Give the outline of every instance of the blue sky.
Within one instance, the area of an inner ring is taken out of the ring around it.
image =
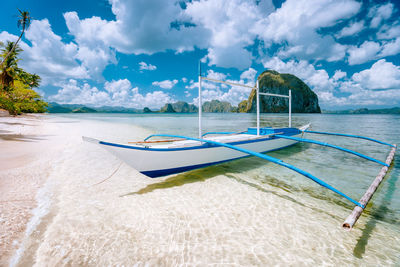
[[[20,65],[29,72],[39,74],[42,78],[42,84],[38,90],[49,101],[97,106],[107,105],[140,108],[147,107],[158,108],[167,102],[182,100],[192,103],[197,100],[198,60],[202,61],[203,75],[253,85],[257,76],[266,69],[273,69],[283,73],[291,73],[301,78],[318,94],[321,107],[325,109],[339,109],[364,107],[375,108],[400,106],[400,1],[304,0],[273,1],[269,0],[208,0],[192,1],[160,0],[123,0],[75,1],[22,0],[4,2],[0,14],[0,41],[16,40],[20,32],[16,25],[18,9],[30,11],[33,20],[21,43],[22,50]],[[207,100],[217,99],[230,102],[235,105],[248,97],[249,89],[204,83],[203,97]]]

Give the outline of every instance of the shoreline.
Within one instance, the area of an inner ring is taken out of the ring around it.
[[[38,191],[43,185],[47,178],[39,172],[43,172],[38,165],[38,161],[40,154],[44,151],[43,146],[45,139],[43,136],[43,118],[37,115],[23,115],[17,118],[12,116],[0,117],[0,206],[0,231],[2,234],[0,238],[0,249],[2,252],[0,256],[0,266],[7,265],[7,264],[23,239],[25,231],[29,222],[32,217],[32,212],[37,206],[37,201],[36,196]]]
[[[42,223],[50,223],[45,219],[49,216],[51,201],[50,197],[53,193],[53,183],[57,183],[57,174],[54,170],[54,166],[62,167],[58,161],[62,161],[64,152],[71,145],[81,145],[81,134],[85,124],[93,124],[93,120],[87,120],[83,123],[66,118],[44,114],[26,114],[17,116],[0,116],[0,242],[0,266],[16,265],[23,264],[31,264],[23,258],[33,258],[32,250],[37,246],[35,239],[45,232],[46,225],[42,227]],[[70,125],[75,123],[79,126]]]

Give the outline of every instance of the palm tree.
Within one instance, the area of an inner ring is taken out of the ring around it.
[[[40,76],[36,74],[32,74],[31,76],[30,74],[30,79],[29,86],[30,88],[34,88],[39,87],[41,81],[41,77]]]
[[[9,49],[9,53],[3,57],[3,61],[0,64],[1,67],[3,64],[11,54],[16,48],[25,31],[29,26],[31,21],[31,17],[28,11],[22,11],[19,9],[18,8],[19,13],[20,13],[18,17],[17,25],[19,29],[22,25],[22,31],[18,39],[14,44],[14,45],[10,51]]]
[[[18,63],[19,59],[17,59],[17,55],[23,50],[17,46],[16,46],[14,42],[8,42],[6,46],[1,50],[1,56],[5,57],[7,55],[9,56],[4,60],[2,65],[0,65],[0,89],[4,89],[5,91],[9,91],[14,80],[17,77],[19,70],[17,63]]]

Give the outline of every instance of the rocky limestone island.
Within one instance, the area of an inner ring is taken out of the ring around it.
[[[192,104],[188,104],[187,102],[181,101],[177,101],[179,102],[171,103],[173,104],[169,103],[165,104],[160,110],[161,113],[192,113],[197,112],[197,108],[196,106]]]
[[[216,100],[211,100],[213,101],[208,101],[203,103],[202,107],[202,111],[204,112],[215,113],[219,113],[236,112],[236,110],[229,102]]]
[[[288,95],[289,89],[292,89],[292,113],[322,113],[318,103],[318,97],[304,82],[297,77],[291,74],[280,74],[279,72],[272,70],[265,70],[259,77],[260,92],[266,92],[270,93]],[[288,99],[286,98],[266,96],[260,95],[260,112],[269,113],[284,113],[288,112]],[[256,112],[256,93],[254,88],[250,94],[249,99],[241,102],[238,107],[238,112]]]
[[[203,103],[202,107],[202,111],[208,113],[217,113],[236,112],[238,108],[232,106],[229,102],[221,101],[217,100],[213,100],[211,101],[207,101]],[[194,113],[198,112],[198,110],[197,106],[188,103],[183,101],[179,101],[175,103],[168,103],[163,106],[160,110],[161,113]]]

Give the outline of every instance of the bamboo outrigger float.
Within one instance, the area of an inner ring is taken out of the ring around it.
[[[126,145],[102,141],[84,136],[83,140],[101,145],[106,149],[140,172],[152,178],[183,172],[249,156],[255,156],[292,170],[306,177],[341,196],[356,205],[352,213],[342,226],[347,229],[351,229],[363,211],[385,175],[394,158],[396,146],[391,144],[367,137],[337,133],[319,132],[308,130],[310,124],[297,128],[291,128],[291,103],[292,97],[290,89],[288,95],[283,95],[259,92],[259,82],[252,86],[202,77],[200,72],[198,83],[199,87],[198,107],[199,105],[198,138],[179,135],[161,134],[150,135],[142,141],[130,142]],[[288,147],[300,142],[316,144],[340,150],[379,164],[383,166],[381,171],[362,199],[357,201],[322,180],[307,172],[281,160],[267,155],[263,153]],[[214,132],[202,133],[202,103],[201,86],[202,80],[256,89],[257,117],[257,127],[240,132]],[[360,138],[386,145],[392,147],[390,154],[385,162],[373,158],[352,150],[323,142],[303,138],[306,133],[313,134],[320,134],[341,136],[351,138]],[[288,98],[289,118],[289,128],[274,128],[260,127],[260,106],[259,101],[260,95]],[[152,137],[167,137],[175,139],[148,141]]]

